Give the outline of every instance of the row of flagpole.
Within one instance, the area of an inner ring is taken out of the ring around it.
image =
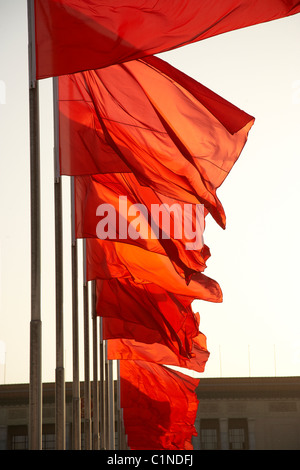
[[[97,449],[115,450],[115,431],[118,436],[118,449],[126,448],[126,440],[121,420],[119,370],[117,376],[118,387],[116,401],[114,386],[113,361],[107,359],[107,343],[102,336],[102,319],[96,316],[96,294],[95,281],[88,283],[86,279],[85,250],[85,242],[83,239],[83,297],[84,333],[84,434],[86,450]],[[40,184],[39,93],[39,85],[35,71],[34,0],[27,0],[28,10],[29,62],[30,175],[31,207],[31,310],[30,333],[30,373],[29,396],[29,449],[34,450],[42,450],[42,332],[41,309],[41,229]],[[59,166],[58,103],[58,79],[53,77],[54,135],[54,190],[55,212],[55,262],[56,314],[56,358],[55,381],[55,433],[57,450],[64,450],[66,443],[66,412],[64,354],[63,252],[63,223],[62,184]],[[71,176],[71,253],[72,287],[72,325],[73,359],[72,408],[72,449],[81,450],[81,406],[79,364],[78,285],[78,244],[75,236],[74,217],[74,182]],[[91,391],[90,366],[90,310],[92,314],[92,324],[93,386]],[[98,354],[99,356],[100,375],[98,381]],[[118,424],[115,430],[115,418]],[[89,288],[91,283],[91,296]],[[115,413],[115,400],[117,405]]]

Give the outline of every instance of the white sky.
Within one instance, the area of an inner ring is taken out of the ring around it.
[[[240,158],[218,193],[227,215],[227,229],[223,232],[209,216],[205,233],[205,241],[212,253],[206,273],[220,283],[224,297],[223,304],[212,304],[200,301],[195,303],[201,318],[200,330],[206,335],[211,355],[203,377],[236,376],[272,376],[299,375],[300,371],[299,229],[300,111],[300,15],[232,32],[166,53],[160,56],[257,119]],[[0,0],[0,318],[1,358],[5,357],[5,368],[0,360],[0,383],[29,382],[30,267],[30,209],[27,32],[27,2],[20,0],[8,1]],[[52,79],[40,81],[41,132],[42,236],[42,305],[43,381],[55,381],[55,322],[54,269]],[[66,380],[72,380],[72,339],[71,335],[70,268],[69,180],[64,176],[65,224],[65,358]]]

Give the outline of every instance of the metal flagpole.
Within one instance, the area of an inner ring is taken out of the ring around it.
[[[72,331],[73,353],[73,391],[72,395],[73,409],[72,438],[72,450],[81,450],[81,408],[80,389],[79,366],[79,337],[78,314],[78,261],[77,242],[75,234],[75,210],[74,187],[74,177],[71,177],[71,231],[72,245],[71,249],[72,263]]]
[[[63,237],[62,214],[62,187],[59,160],[59,146],[58,113],[58,79],[56,76],[53,80],[54,119],[54,186],[55,208],[55,266],[56,288],[56,367],[55,376],[56,380],[55,387],[55,420],[56,450],[65,450],[65,381],[64,358],[64,336],[63,313]]]
[[[110,373],[107,356],[107,341],[106,339],[104,344],[105,354],[105,421],[106,425],[105,430],[106,450],[112,450],[111,443],[111,426],[110,415],[111,399],[109,383],[110,383],[109,377]]]
[[[109,432],[110,450],[115,450],[115,401],[114,396],[115,398],[114,387],[114,383],[113,364],[113,360],[109,360],[109,365],[108,363],[109,371],[109,393],[110,397],[109,416],[109,421],[110,423],[109,428]]]
[[[41,245],[40,236],[41,232],[40,225],[41,221],[40,212],[40,148],[39,125],[39,85],[36,78],[35,35],[34,4],[34,0],[27,0],[28,28],[28,51],[29,73],[29,115],[30,137],[30,176],[31,198],[31,311],[30,334],[30,373],[29,396],[29,450],[41,450],[42,446],[42,339],[41,308]]]
[[[85,446],[85,450],[91,450],[91,402],[90,369],[90,358],[89,356],[90,352],[89,329],[89,297],[88,284],[86,276],[86,241],[87,240],[83,239],[83,290],[84,312],[84,367],[85,371],[84,394],[84,424]]]
[[[118,359],[117,362],[117,393],[118,421],[118,430],[117,428],[118,436],[118,447],[119,451],[124,449],[123,444],[123,439],[122,418],[121,399],[121,395],[120,374],[120,363]]]
[[[123,409],[121,405],[121,388],[120,367],[120,360],[117,361],[118,367],[118,396],[119,416],[119,423],[120,443],[119,450],[128,450],[127,440],[127,436],[125,430],[123,414]]]
[[[102,317],[99,318],[100,340],[100,449],[104,451],[107,447],[106,434],[106,409],[105,402],[106,404],[105,391],[105,347],[103,339],[103,334]]]
[[[93,450],[99,450],[99,397],[98,374],[98,330],[97,326],[96,303],[96,282],[94,279],[92,282],[92,311],[93,333],[93,403],[93,441]]]

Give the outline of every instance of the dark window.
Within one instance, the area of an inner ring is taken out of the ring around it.
[[[246,450],[249,448],[248,443],[248,430],[247,419],[242,418],[240,419],[229,419],[228,422],[229,449],[234,450]]]
[[[219,423],[218,419],[200,419],[200,444],[201,450],[216,450],[220,448],[219,427]]]
[[[10,450],[27,450],[28,448],[28,434],[27,427],[26,425],[24,426],[9,426],[8,428],[7,441],[7,449]]]
[[[14,435],[13,437],[12,435],[11,445],[11,449],[14,450],[27,450],[28,448],[28,437],[25,435]]]
[[[29,450],[28,428],[25,424],[25,426],[9,426],[8,429],[8,443],[7,441],[8,450]],[[55,424],[47,424],[43,425],[42,438],[42,450],[54,450],[56,445],[55,440]]]
[[[53,424],[45,424],[47,425],[43,425],[42,438],[42,449],[45,450],[55,450],[56,446],[55,429],[55,425]]]

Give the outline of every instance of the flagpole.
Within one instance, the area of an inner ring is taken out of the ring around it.
[[[56,288],[56,369],[55,373],[56,381],[55,387],[56,433],[56,450],[65,450],[65,381],[64,358],[64,336],[63,313],[63,241],[62,210],[62,187],[60,171],[59,156],[58,100],[58,78],[54,76],[53,83],[54,119],[54,185],[55,207],[55,266]]]
[[[31,310],[30,333],[30,373],[29,396],[29,450],[42,450],[42,444],[42,335],[41,310],[41,243],[40,238],[41,230],[40,226],[41,222],[40,211],[40,147],[39,124],[39,85],[36,79],[35,36],[34,0],[27,0],[28,28],[28,51],[29,73],[29,116],[30,138],[30,177],[31,211]]]
[[[121,394],[120,373],[120,362],[121,361],[117,360],[117,391],[118,395],[117,396],[118,416],[118,447],[119,451],[124,449],[123,440],[123,432],[122,419],[121,398]]]
[[[93,335],[93,450],[99,450],[99,397],[98,374],[98,331],[97,326],[96,303],[96,282],[94,279],[92,282],[92,313]]]
[[[91,402],[90,369],[90,360],[89,356],[90,352],[89,329],[89,295],[87,278],[86,273],[86,241],[87,240],[83,239],[83,290],[84,312],[84,367],[85,371],[84,394],[84,424],[85,446],[85,450],[91,450]]]
[[[119,416],[120,425],[119,423],[120,429],[120,443],[119,450],[128,450],[129,448],[127,442],[127,437],[125,429],[123,411],[121,397],[121,384],[120,365],[120,360],[117,361],[118,365],[118,390],[119,398],[118,396]]]
[[[105,347],[105,421],[106,425],[105,430],[106,450],[112,450],[111,445],[111,430],[110,413],[111,399],[109,383],[110,383],[109,376],[110,371],[108,363],[107,354],[107,340],[105,340],[104,349]]]
[[[103,339],[103,332],[102,319],[101,315],[99,319],[100,339],[100,449],[103,450],[107,449],[106,444],[106,408],[105,403],[106,399],[105,398],[105,370],[104,372],[105,364],[105,347]]]
[[[78,261],[77,242],[75,234],[75,209],[74,186],[74,178],[72,175],[70,180],[71,204],[71,247],[72,269],[72,332],[73,354],[73,382],[72,389],[73,387],[72,399],[73,405],[72,446],[72,450],[81,450],[81,416],[80,412],[81,408],[80,387],[79,366],[79,337],[78,314]]]
[[[110,444],[109,449],[111,450],[115,450],[115,413],[114,411],[115,407],[115,403],[114,396],[115,398],[114,387],[114,383],[113,364],[113,360],[109,360],[108,362],[109,374],[109,394],[110,398],[109,415],[109,440]]]

